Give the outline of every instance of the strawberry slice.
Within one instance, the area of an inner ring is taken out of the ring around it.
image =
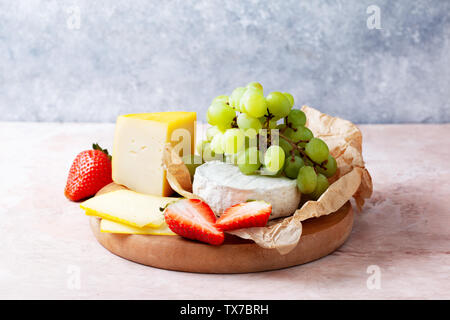
[[[215,227],[216,218],[209,205],[202,201],[197,199],[182,199],[168,205],[164,212],[165,220],[170,229],[177,234],[183,237],[208,243],[214,245],[219,245],[223,243],[224,239],[224,232]]]
[[[216,222],[216,226],[220,229],[224,231],[233,230],[242,228],[255,227],[263,227],[266,225],[270,215],[272,211],[272,206],[268,203],[264,201],[249,201],[251,202],[246,202],[235,205],[225,210],[224,212]]]

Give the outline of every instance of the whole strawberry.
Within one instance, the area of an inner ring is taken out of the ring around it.
[[[78,154],[73,163],[70,169],[65,190],[65,195],[69,200],[76,201],[95,195],[98,191],[106,185],[112,182],[112,178],[111,157],[106,149],[102,149],[98,144],[93,144],[93,150],[87,150]]]

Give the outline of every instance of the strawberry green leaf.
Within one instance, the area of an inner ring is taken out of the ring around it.
[[[94,150],[98,150],[104,153],[108,156],[109,160],[111,160],[112,159],[111,154],[110,156],[107,149],[105,149],[101,148],[98,143],[94,143],[92,146]]]

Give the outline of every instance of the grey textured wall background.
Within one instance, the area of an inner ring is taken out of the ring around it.
[[[314,1],[285,0],[259,1],[186,0],[182,1],[110,0],[86,1],[2,0],[0,4],[0,120],[53,121],[115,121],[117,114],[182,109],[199,111],[199,119],[205,119],[205,112],[212,98],[217,95],[230,93],[232,89],[252,81],[260,81],[267,91],[281,90],[293,93],[298,103],[310,105],[330,114],[340,116],[359,123],[420,122],[450,122],[450,0],[384,1],[380,0]],[[379,6],[381,15],[381,29],[368,29],[366,8],[371,5]],[[78,11],[80,25],[76,24]]]

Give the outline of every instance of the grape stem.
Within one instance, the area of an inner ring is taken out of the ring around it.
[[[231,128],[238,128],[237,121],[237,117],[234,117],[234,118],[231,124]]]
[[[270,125],[270,120],[275,116],[272,114],[271,113],[267,108],[266,112],[267,111],[266,119],[265,124],[264,124],[267,129],[269,129]]]
[[[314,166],[317,166],[325,170],[326,170],[325,164],[327,163],[327,160],[321,163],[318,163],[312,160],[306,153],[304,149],[298,145],[298,143],[305,142],[309,142],[309,140],[300,140],[300,141],[296,143],[281,133],[279,133],[279,136],[285,140],[295,149],[299,151],[299,153],[300,153],[310,161],[312,162]]]
[[[267,142],[270,146],[271,142],[271,138],[270,130],[270,120],[275,116],[267,109],[266,108],[267,114],[264,116],[266,116],[266,120],[263,125],[263,129],[264,128],[268,130]]]
[[[295,150],[293,149],[289,152],[291,153],[291,158],[293,162],[295,159]]]

